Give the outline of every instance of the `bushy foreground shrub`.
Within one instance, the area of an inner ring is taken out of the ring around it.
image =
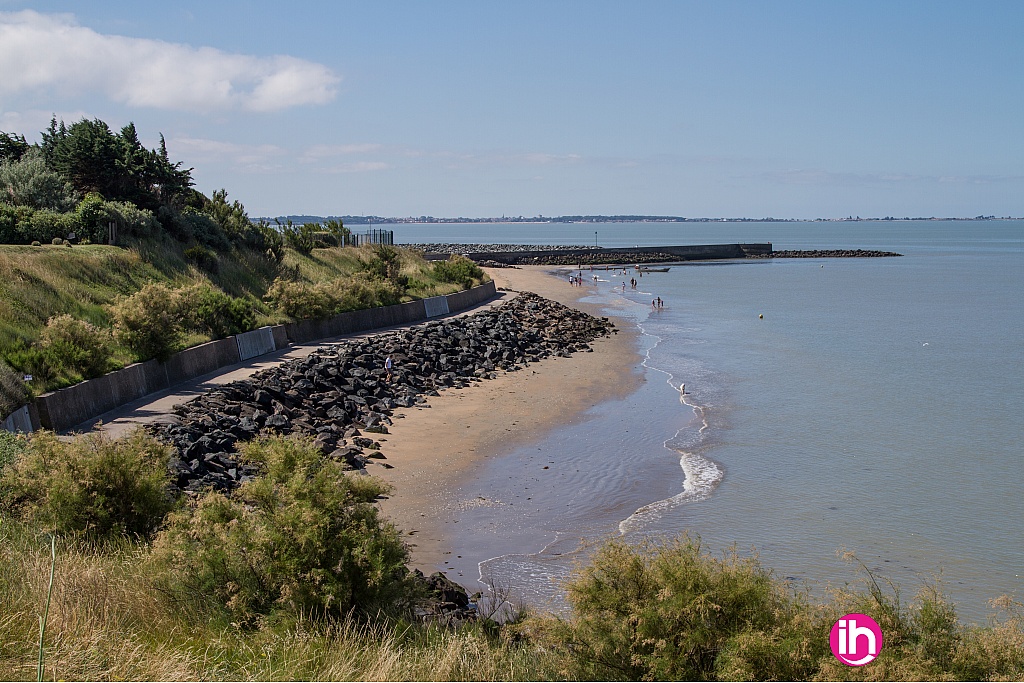
[[[685,536],[668,542],[631,546],[616,540],[598,549],[589,563],[577,571],[567,586],[567,598],[573,609],[572,618],[534,617],[519,627],[538,648],[563,653],[560,677],[577,680],[1011,680],[1024,676],[1024,635],[1021,605],[1004,598],[1000,604],[1011,616],[986,628],[960,625],[954,610],[932,586],[922,591],[909,607],[900,604],[898,591],[867,571],[867,591],[846,588],[832,592],[828,602],[817,603],[775,578],[753,558],[741,558],[733,551],[718,558],[702,553],[699,541]],[[879,624],[886,639],[879,658],[864,667],[847,667],[832,656],[828,638],[833,623],[846,613],[869,613]]]
[[[346,277],[327,283],[310,284],[279,278],[274,281],[268,291],[267,298],[280,310],[287,315],[296,319],[323,319],[342,312],[395,304],[401,301],[402,291],[398,283],[372,278]]]
[[[109,307],[115,338],[134,353],[139,360],[154,358],[162,361],[178,350],[187,329],[207,334],[216,339],[250,330],[255,325],[256,315],[252,304],[244,298],[231,297],[220,290],[201,284],[174,290],[162,284],[149,284],[134,294]]]
[[[732,553],[720,560],[701,553],[699,541],[683,538],[661,545],[630,546],[616,541],[603,546],[567,586],[569,600],[575,615],[571,621],[556,620],[550,623],[549,636],[571,656],[571,676],[637,680],[707,680],[716,678],[723,653],[732,652],[732,659],[742,658],[749,648],[735,648],[737,638],[757,633],[756,641],[767,643],[756,655],[757,663],[770,665],[777,679],[805,678],[805,667],[828,649],[828,631],[831,625],[817,619],[800,620],[800,604],[753,559],[743,559]],[[732,662],[731,669],[738,672],[741,668]]]
[[[72,441],[63,441],[51,432],[38,432],[30,435],[22,450],[4,467],[0,476],[0,498],[5,509],[53,533],[103,539],[125,535],[147,536],[155,530],[175,503],[167,491],[169,448],[147,435],[140,429],[121,439],[111,440],[98,433],[81,436]]]
[[[256,314],[252,304],[244,298],[232,297],[220,290],[200,283],[180,291],[181,300],[179,304],[184,325],[193,330],[209,334],[214,340],[251,330],[256,324]]]
[[[201,606],[212,600],[228,609],[235,620],[248,623],[277,609],[297,616],[336,617],[351,613],[369,615],[406,606],[416,592],[406,566],[407,550],[394,527],[380,518],[374,500],[389,488],[374,478],[346,475],[339,464],[327,458],[309,440],[276,438],[259,440],[242,445],[242,458],[260,463],[266,474],[241,485],[230,497],[211,491],[198,500],[192,508],[172,514],[166,529],[157,536],[152,557],[162,579],[159,589],[179,602]]]
[[[115,338],[134,353],[139,360],[156,359],[165,360],[178,348],[183,336],[182,318],[179,299],[173,290],[162,284],[149,284],[134,294],[109,307]]]
[[[433,267],[435,277],[442,282],[461,284],[465,290],[472,287],[474,280],[480,280],[484,275],[483,270],[470,259],[462,255],[452,254],[447,261],[440,261],[434,262]]]
[[[89,323],[66,314],[49,318],[46,326],[41,332],[38,344],[42,351],[45,362],[54,373],[62,374],[75,380],[100,376],[107,371],[113,350],[110,332]]]

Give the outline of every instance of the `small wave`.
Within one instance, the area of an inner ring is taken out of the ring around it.
[[[666,374],[666,383],[678,393],[680,404],[692,409],[701,426],[694,435],[691,428],[683,428],[664,443],[665,447],[679,453],[681,468],[684,474],[683,490],[672,497],[650,503],[641,507],[618,525],[620,534],[638,531],[663,517],[666,512],[681,505],[707,499],[721,481],[725,474],[716,463],[691,450],[698,448],[710,425],[707,416],[707,408],[694,400],[693,394],[684,390],[685,384],[672,382],[675,378],[672,373],[652,365],[651,352],[661,343],[662,338],[649,332],[641,322],[638,326],[644,335],[652,338],[655,342],[647,350],[642,364],[645,368]],[[688,439],[682,432],[691,432]]]
[[[683,484],[683,491],[669,498],[653,502],[638,509],[631,515],[619,523],[619,533],[624,534],[637,531],[662,518],[666,512],[681,505],[706,499],[722,480],[723,473],[716,463],[697,454],[681,452],[680,464],[685,476]]]

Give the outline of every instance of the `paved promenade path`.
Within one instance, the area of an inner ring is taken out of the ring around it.
[[[80,433],[95,430],[101,431],[112,438],[117,438],[139,425],[177,422],[177,418],[172,411],[175,405],[186,402],[216,387],[249,377],[258,371],[279,365],[290,360],[304,358],[318,348],[338,344],[347,340],[365,338],[438,320],[463,317],[497,306],[517,295],[512,292],[498,291],[496,296],[487,301],[457,313],[405,325],[394,326],[334,337],[299,345],[295,345],[230,366],[225,367],[162,391],[151,394],[117,408],[77,426],[71,431]]]

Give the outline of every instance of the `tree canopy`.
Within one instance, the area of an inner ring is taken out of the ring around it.
[[[68,179],[76,191],[83,195],[94,191],[109,200],[130,202],[141,208],[156,212],[161,206],[182,207],[189,198],[192,184],[191,169],[184,169],[181,162],[172,163],[168,156],[163,136],[158,149],[148,150],[141,144],[134,123],[124,126],[119,133],[112,132],[106,123],[98,119],[84,119],[69,126],[53,117],[47,131],[42,132],[41,149],[48,166]]]

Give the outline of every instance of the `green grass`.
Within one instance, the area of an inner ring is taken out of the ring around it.
[[[353,277],[368,277],[363,264],[374,257],[374,247],[315,249],[306,255],[287,248],[282,264],[262,253],[238,248],[218,255],[216,267],[203,269],[184,256],[185,246],[169,238],[137,242],[127,248],[99,245],[64,246],[47,244],[40,246],[0,245],[0,359],[16,371],[6,373],[17,379],[25,373],[35,375],[28,388],[34,395],[77,382],[82,378],[73,372],[54,375],[31,370],[40,363],[35,345],[48,319],[64,313],[107,329],[111,324],[108,307],[150,283],[161,283],[173,288],[206,283],[234,297],[246,298],[256,310],[257,326],[282,323],[290,318],[265,300],[269,287],[278,276],[310,284],[325,283]],[[396,275],[403,285],[403,301],[451,293],[462,289],[462,285],[440,281],[434,268],[415,253],[399,249],[400,271]],[[15,407],[23,401],[6,377],[0,384],[0,405]],[[125,348],[115,344],[111,370],[132,363],[137,359]],[[187,347],[209,341],[210,336],[189,332],[186,341]]]

